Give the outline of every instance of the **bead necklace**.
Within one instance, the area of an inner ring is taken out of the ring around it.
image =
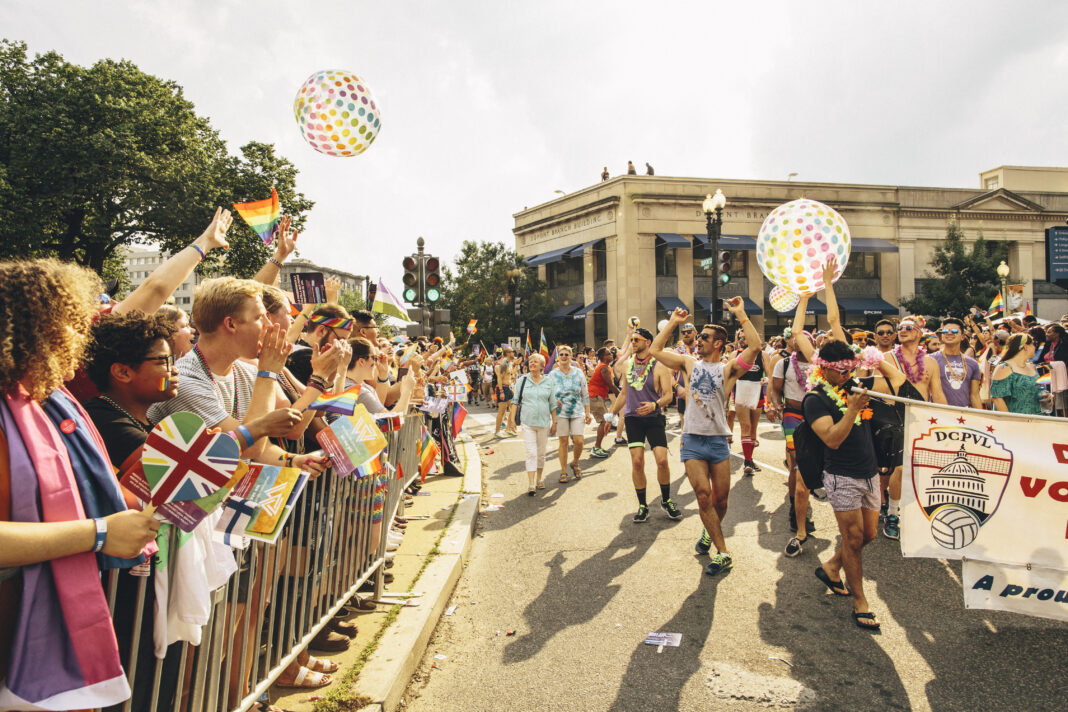
[[[945,364],[947,381],[954,390],[959,390],[964,382],[967,372],[967,368],[963,356],[960,356],[960,371],[958,372],[950,361],[949,356],[943,353],[943,360]]]
[[[233,402],[231,412],[232,417],[238,418],[239,406],[238,383],[237,385],[236,366],[231,366],[233,385]],[[193,346],[193,352],[196,356],[203,370],[210,380],[213,386],[213,389],[217,387],[216,381],[214,376],[207,364],[199,348],[199,344]]]
[[[921,346],[917,348],[916,369],[915,375],[912,367],[902,353],[901,344],[894,347],[893,353],[896,359],[901,366],[907,379],[914,384],[922,382],[925,376],[925,366],[926,350]]]
[[[636,391],[642,389],[655,362],[656,361],[649,356],[646,361],[642,366],[642,370],[635,376],[635,365],[637,360],[637,356],[632,356],[628,363],[628,367],[626,375],[628,384]]]
[[[833,386],[823,378],[822,373],[818,373],[813,377],[812,382],[816,385],[821,386],[830,399],[835,403],[844,415],[848,409],[848,404],[846,398],[846,392],[839,387]],[[860,426],[863,420],[870,420],[873,416],[873,411],[869,408],[864,408],[859,412],[855,418],[854,425]]]
[[[143,432],[147,434],[151,427],[151,422],[148,429],[144,424],[132,415],[116,402],[105,394],[100,394],[100,398],[116,410],[128,418],[138,428]]]
[[[804,372],[799,362],[798,352],[796,351],[790,355],[790,364],[797,380],[798,385],[804,388],[807,381],[807,377]],[[806,364],[805,368],[807,369],[811,368],[811,364]]]

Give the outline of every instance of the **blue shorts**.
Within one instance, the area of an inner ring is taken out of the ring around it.
[[[680,451],[680,459],[684,462],[688,460],[701,460],[713,463],[718,463],[728,459],[730,455],[730,449],[726,436],[689,434],[683,433]]]

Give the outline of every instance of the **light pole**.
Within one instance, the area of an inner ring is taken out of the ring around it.
[[[722,217],[722,211],[727,201],[721,190],[717,189],[714,196],[708,193],[702,204],[702,208],[706,216],[706,226],[707,234],[711,247],[713,260],[718,264],[719,252],[718,242],[721,233]],[[718,324],[721,316],[721,312],[718,298],[719,276],[718,269],[712,285],[711,315],[712,323]]]
[[[1007,318],[1009,311],[1009,302],[1006,287],[1007,278],[1010,273],[1010,268],[1003,259],[996,269],[996,271],[1000,279],[1001,287],[1001,296],[1005,310],[1005,315]]]
[[[519,280],[523,273],[522,267],[516,267],[505,272],[508,279],[508,290],[513,299],[515,332],[522,339],[521,327],[521,304],[518,290],[519,284]]]

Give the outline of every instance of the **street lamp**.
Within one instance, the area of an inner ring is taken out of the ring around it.
[[[1006,282],[1011,270],[1004,260],[1002,260],[996,270],[997,273],[1000,279],[1001,287],[1001,296],[1005,309],[1005,316],[1007,317],[1009,310],[1008,304],[1009,304],[1008,296],[1006,290]]]
[[[717,189],[714,195],[708,194],[701,205],[706,217],[706,229],[714,260],[718,263],[719,251],[718,244],[721,232],[722,220],[722,211],[727,201],[721,190]],[[718,324],[721,314],[720,306],[718,300],[719,275],[717,274],[712,284],[712,298],[711,302],[712,310],[711,318],[713,323]]]
[[[512,299],[514,307],[514,316],[515,334],[522,336],[520,327],[521,317],[521,306],[520,297],[518,291],[518,283],[525,270],[518,266],[506,271],[506,275],[508,279],[507,289]]]

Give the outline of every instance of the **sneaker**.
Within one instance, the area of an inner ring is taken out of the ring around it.
[[[503,427],[496,433],[496,437],[500,438],[504,438],[507,437],[507,431]]]
[[[639,505],[638,512],[634,515],[633,520],[634,523],[644,523],[648,520],[649,514],[649,510],[648,506],[644,505]]]
[[[673,500],[669,499],[665,500],[662,500],[661,504],[668,517],[673,520],[681,519],[682,515],[681,511],[677,507]]]
[[[718,553],[712,557],[711,561],[705,569],[705,573],[709,575],[716,575],[730,569],[733,565],[732,557],[728,554],[724,553]]]
[[[899,516],[895,515],[887,515],[883,528],[883,533],[885,537],[894,540],[900,540]]]
[[[505,431],[506,435],[510,437],[514,437],[518,435],[517,431],[509,429]]]
[[[799,539],[796,537],[792,537],[786,546],[784,552],[787,557],[795,557],[801,553],[804,541]]]
[[[754,474],[755,468],[755,464],[751,461],[747,460],[743,462],[744,469],[744,473],[746,476],[750,476]]]
[[[592,456],[598,458],[606,458],[610,456],[610,453],[605,450],[601,448],[594,448],[590,451]]]
[[[751,466],[755,472],[762,472],[762,470],[759,466],[755,461],[751,461]]]
[[[707,531],[703,529],[701,537],[695,546],[695,551],[699,554],[704,555],[709,553],[712,543],[712,541]]]

